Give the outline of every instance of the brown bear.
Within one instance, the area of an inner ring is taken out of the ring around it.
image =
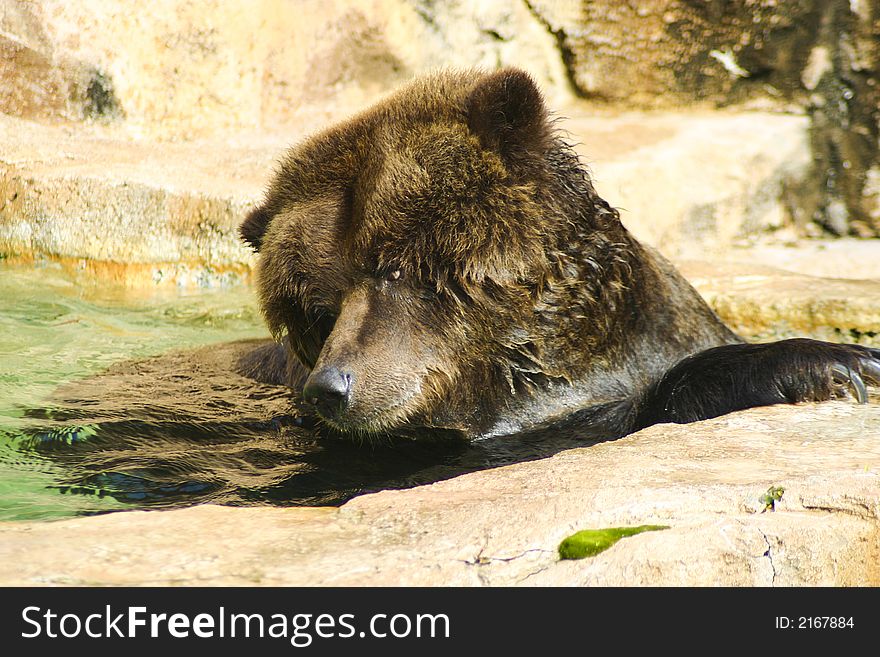
[[[437,429],[477,437],[564,425],[616,437],[657,422],[689,422],[754,406],[826,399],[851,393],[861,403],[867,399],[866,384],[880,384],[880,350],[801,339],[749,345],[725,326],[683,277],[659,253],[638,243],[621,224],[618,213],[596,193],[582,163],[550,119],[539,89],[524,71],[507,69],[494,72],[445,72],[418,79],[371,108],[302,142],[286,153],[261,205],[244,220],[240,234],[260,253],[257,274],[260,303],[270,330],[283,346],[262,350],[245,360],[244,368],[259,380],[290,384],[326,425],[347,434],[366,435]]]

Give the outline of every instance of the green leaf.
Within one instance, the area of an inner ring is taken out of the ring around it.
[[[561,559],[580,559],[593,556],[609,548],[622,538],[645,532],[662,530],[670,528],[664,525],[642,525],[640,526],[582,530],[564,539],[560,544],[558,550]]]

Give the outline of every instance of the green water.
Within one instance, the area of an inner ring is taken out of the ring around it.
[[[11,267],[0,264],[0,520],[47,519],[126,508],[112,496],[96,494],[66,494],[58,484],[61,466],[29,449],[34,421],[26,416],[27,410],[39,406],[60,385],[101,372],[115,362],[158,354],[173,349],[266,335],[251,289],[244,288],[187,290],[168,290],[139,295],[111,285],[82,282],[66,276],[57,267]],[[83,438],[90,431],[85,427],[76,437]]]

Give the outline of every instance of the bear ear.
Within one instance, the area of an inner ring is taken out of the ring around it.
[[[259,251],[262,243],[263,237],[274,215],[266,206],[259,206],[250,212],[246,219],[242,223],[239,230],[241,238],[253,247],[257,251]]]
[[[495,151],[507,158],[542,152],[546,147],[550,134],[546,108],[541,93],[530,76],[522,70],[510,68],[497,71],[486,75],[479,80],[466,99],[465,108],[469,128],[481,141],[484,147]]]

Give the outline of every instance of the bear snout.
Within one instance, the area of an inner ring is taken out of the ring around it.
[[[306,401],[314,406],[319,414],[327,419],[331,419],[346,412],[350,403],[353,378],[351,373],[332,366],[325,366],[313,371],[307,380],[303,389],[303,396]]]

